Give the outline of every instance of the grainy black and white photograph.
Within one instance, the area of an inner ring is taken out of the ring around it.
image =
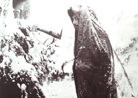
[[[138,24],[138,0],[68,0],[70,1],[62,0],[0,0],[0,98],[138,98]]]

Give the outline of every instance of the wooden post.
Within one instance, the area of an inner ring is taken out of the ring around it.
[[[20,10],[20,18],[21,20],[23,16],[23,12],[21,8]]]
[[[0,17],[2,12],[2,7],[0,7]]]

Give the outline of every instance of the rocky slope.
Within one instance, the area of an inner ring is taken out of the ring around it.
[[[31,32],[27,29],[18,29],[18,27],[22,25],[20,24],[16,21],[17,20],[13,21],[12,25],[4,22],[1,22],[0,36],[0,83],[0,96],[3,98],[10,98],[8,97],[21,98],[18,96],[22,96],[29,98],[44,98],[44,95],[41,89],[42,86],[44,81],[47,81],[47,83],[52,82],[50,81],[56,80],[63,79],[64,75],[55,69],[54,66],[56,66],[56,61],[54,60],[54,56],[52,59],[52,55],[57,56],[59,56],[57,52],[59,48],[59,46],[55,44],[57,40],[53,38],[49,39],[45,39],[47,40],[43,43],[41,43],[38,39],[37,40],[35,34]],[[37,33],[39,32],[34,32]]]

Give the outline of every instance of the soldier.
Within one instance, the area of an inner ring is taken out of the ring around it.
[[[2,7],[0,7],[0,17],[2,12]]]
[[[115,85],[114,74],[114,65],[113,60],[114,62],[113,55],[112,47],[111,45],[108,36],[101,26],[97,19],[96,15],[90,7],[83,8],[82,6],[75,6],[77,7],[70,8],[68,11],[68,13],[71,19],[75,29],[75,46],[74,53],[75,57],[73,69],[75,82],[77,95],[78,98],[117,98],[116,83]]]

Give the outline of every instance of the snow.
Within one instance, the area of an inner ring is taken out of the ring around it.
[[[46,98],[77,98],[75,91],[76,93],[75,89],[76,90],[75,88],[74,81],[68,80],[63,80],[65,81],[55,82],[54,82],[48,85],[45,83],[43,88],[43,92],[44,91],[46,96],[48,97]]]
[[[73,51],[74,49],[74,28],[69,17],[68,18],[67,10],[71,5],[78,4],[82,4],[91,6],[94,10],[97,15],[100,22],[105,30],[108,34],[112,44],[114,50],[118,48],[122,49],[127,47],[133,41],[129,40],[135,37],[138,37],[138,31],[137,27],[138,23],[138,5],[137,7],[138,1],[136,0],[99,0],[72,0],[68,1],[58,0],[59,1],[53,0],[49,1],[43,0],[33,0],[31,6],[31,16],[29,21],[23,21],[21,25],[37,25],[42,28],[46,28],[47,29],[52,30],[58,33],[63,29],[62,39],[56,41],[56,45],[61,46],[56,49],[56,54],[50,57],[57,63],[55,64],[48,65],[53,67],[61,72],[61,65],[66,61],[71,61],[74,57]],[[135,49],[138,48],[137,42],[129,51],[127,54],[119,55],[119,57],[124,65],[126,71],[131,82],[133,86],[133,91],[130,86],[123,72],[123,70],[120,64],[115,57],[115,77],[117,84],[118,98],[132,98],[131,94],[138,98],[138,77],[137,79],[138,73],[138,61],[137,63],[138,55],[138,51]],[[47,98],[77,98],[76,95],[75,86],[74,81],[70,80],[67,76],[64,80],[60,81],[53,81],[53,83],[48,84],[46,80],[41,88]],[[8,47],[5,47],[0,54],[4,53],[4,60],[0,66],[4,68],[6,66],[5,63],[9,64],[11,59],[13,60],[11,67],[14,71],[14,73],[18,73],[22,70],[28,70],[31,72],[27,72],[32,76],[33,81],[37,81],[36,76],[37,78],[37,73],[34,67],[30,64],[26,63],[24,57],[20,56],[17,57],[14,52],[8,52]],[[34,42],[34,48],[29,48],[29,53],[34,57],[33,61],[40,62],[41,52],[42,48],[46,47],[52,41],[52,37],[49,36],[41,32],[30,33],[30,37]],[[5,20],[5,19],[0,18],[0,27],[2,27],[0,33],[0,38],[1,40],[5,38],[11,41],[12,35],[16,32],[10,32],[13,31],[21,32],[17,28],[18,26],[15,21],[12,21],[12,17],[10,17]],[[68,73],[72,73],[73,60],[65,66],[64,71]],[[131,55],[127,64],[125,61],[125,59],[130,55]],[[5,29],[4,22],[9,29]],[[50,39],[43,45],[46,39]],[[20,36],[23,36],[22,32]],[[1,32],[4,31],[5,33]]]

